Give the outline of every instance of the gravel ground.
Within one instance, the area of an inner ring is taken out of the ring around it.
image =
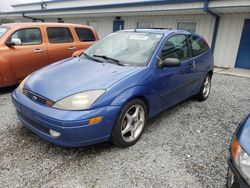
[[[6,89],[0,92],[0,187],[123,187],[201,187],[225,187],[227,168],[228,149],[231,136],[240,121],[250,110],[250,79],[216,74],[213,79],[212,93],[207,101],[201,103],[191,99],[184,102],[162,113],[149,121],[143,136],[137,144],[132,147],[124,149],[118,148],[109,143],[106,143],[88,147],[70,149],[57,146],[43,140],[20,125],[11,102],[10,92],[14,89]]]

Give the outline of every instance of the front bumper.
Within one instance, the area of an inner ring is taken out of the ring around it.
[[[56,109],[50,107],[44,106],[33,101],[24,95],[16,89],[12,94],[12,100],[15,107],[17,111],[17,114],[23,125],[30,129],[33,132],[43,138],[51,142],[62,146],[71,147],[76,147],[89,145],[98,143],[103,142],[109,140],[112,130],[115,121],[117,116],[120,111],[121,106],[108,106],[96,109],[91,110],[79,111],[68,111]],[[96,117],[97,116],[103,116],[103,120],[99,123],[92,125],[87,125],[90,118]],[[61,133],[59,137],[54,137],[49,134],[50,129]]]
[[[234,176],[233,179],[234,177],[234,182],[232,188],[237,188],[235,187],[242,188],[250,188],[250,187],[247,183],[243,177],[239,172],[235,166],[230,159],[228,160],[229,166],[229,171],[230,169],[232,173],[230,173],[232,174],[228,173],[228,177],[226,178],[230,179],[233,178],[229,176]]]

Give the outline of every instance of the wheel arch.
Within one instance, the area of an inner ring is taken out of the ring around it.
[[[142,86],[136,86],[131,88],[130,88],[124,91],[119,95],[112,101],[111,105],[125,106],[128,102],[135,99],[139,99],[143,101],[145,104],[147,108],[147,112],[148,116],[150,114],[150,110],[152,106],[151,102],[150,104],[150,99],[152,96],[152,92],[148,87]]]

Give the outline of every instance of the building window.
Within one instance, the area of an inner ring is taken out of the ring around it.
[[[152,27],[152,23],[149,21],[141,21],[137,22],[137,28],[143,28],[141,29],[146,28],[151,28]]]
[[[191,32],[196,33],[197,26],[197,22],[178,22],[177,25],[177,29],[179,30],[183,30]]]

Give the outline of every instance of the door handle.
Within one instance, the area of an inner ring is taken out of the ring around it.
[[[45,50],[40,49],[36,49],[35,48],[34,53],[40,53],[44,51]]]
[[[76,47],[75,47],[71,46],[73,47],[68,48],[68,50],[76,50]]]

